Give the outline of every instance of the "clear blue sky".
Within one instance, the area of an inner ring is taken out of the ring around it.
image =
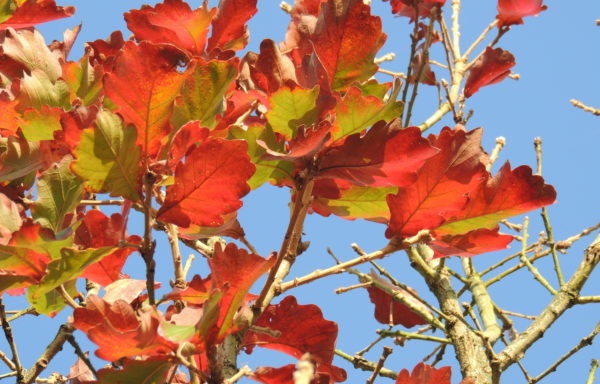
[[[524,25],[514,27],[498,45],[512,52],[518,62],[513,71],[522,75],[519,81],[507,79],[500,84],[484,88],[468,101],[467,108],[476,110],[467,128],[484,127],[484,148],[492,150],[496,137],[504,136],[508,142],[497,164],[509,159],[514,166],[524,164],[535,165],[533,138],[540,135],[543,139],[545,179],[558,190],[558,202],[549,209],[556,236],[560,240],[600,221],[600,178],[598,174],[598,146],[600,142],[600,118],[572,107],[567,100],[573,97],[600,108],[600,49],[600,29],[593,21],[600,17],[600,2],[591,0],[576,1],[545,1],[549,8],[538,17],[527,18]],[[339,295],[332,292],[335,288],[355,284],[355,277],[338,275],[289,292],[297,297],[301,304],[315,303],[321,307],[326,318],[339,323],[338,348],[353,354],[375,338],[374,330],[384,327],[373,320],[373,308],[365,291],[358,290]],[[355,257],[349,245],[355,242],[368,251],[379,249],[386,244],[383,225],[310,215],[304,230],[311,243],[309,251],[301,256],[289,277],[298,276],[333,264],[324,250],[330,246],[341,260]],[[112,1],[73,0],[58,2],[62,5],[75,5],[78,11],[72,18],[49,23],[40,27],[48,43],[54,39],[62,39],[62,31],[83,22],[83,29],[72,53],[71,60],[82,55],[84,42],[108,37],[112,30],[121,29],[128,36],[122,14],[132,8],[139,8],[143,2],[130,0]],[[287,222],[287,190],[265,186],[246,197],[239,218],[250,240],[264,256],[278,248]],[[538,374],[593,329],[600,316],[600,306],[587,305],[570,310],[527,355],[523,362],[533,376]],[[523,270],[490,290],[502,307],[535,316],[551,297]],[[13,324],[25,366],[30,366],[54,335],[58,325],[71,311],[67,309],[54,320],[28,317]],[[373,13],[382,17],[388,40],[380,53],[396,52],[396,60],[382,65],[386,70],[405,71],[410,29],[406,20],[392,17],[387,3],[373,0]],[[276,0],[259,0],[259,12],[250,23],[251,39],[249,49],[256,51],[261,40],[268,37],[278,41],[283,39],[289,18],[279,8]],[[467,46],[496,15],[495,1],[464,0],[461,18],[463,46]],[[597,342],[560,367],[557,373],[546,379],[546,383],[585,383],[591,357],[600,358],[600,349]],[[411,368],[433,348],[425,342],[412,341],[403,349],[398,347],[385,365],[391,369]],[[395,275],[427,298],[432,297],[418,275],[411,270],[403,254],[396,254],[382,263]],[[293,361],[284,355],[267,351],[262,354],[240,355],[239,363],[279,366]],[[437,94],[423,87],[416,107],[414,121],[421,121],[433,111],[437,102]],[[158,238],[162,245],[158,250],[159,277],[165,287],[171,277],[166,238]],[[560,260],[568,277],[581,259],[583,247],[592,239],[585,239]],[[74,359],[70,346],[65,346],[65,350],[49,367],[66,374]],[[364,382],[369,374],[354,370],[344,360],[335,361],[349,373],[348,383]],[[481,269],[501,259],[506,253],[480,255],[474,259],[476,268]],[[140,259],[134,255],[125,270],[133,277],[143,278]],[[584,290],[586,294],[600,294],[600,274],[597,270]],[[525,380],[515,365],[503,378],[505,383],[521,383]],[[531,236],[535,239],[542,227],[538,212],[531,212]],[[554,284],[552,265],[549,259],[539,263],[539,267]],[[454,382],[458,383],[458,371],[449,350],[442,365],[453,364]],[[367,357],[376,361],[383,345],[391,345],[389,340],[378,345]],[[86,336],[78,332],[76,336],[86,350],[95,351],[95,346],[84,341]],[[208,275],[206,267],[201,261],[194,264],[194,273]],[[26,307],[24,300],[7,301],[9,309]],[[142,223],[131,222],[130,233],[142,233]],[[518,330],[522,330],[528,322],[515,320]],[[437,132],[444,124],[438,124],[429,131]],[[439,78],[449,76],[435,68]],[[518,249],[520,243],[514,242],[511,248]],[[380,377],[379,383],[392,381]],[[191,1],[192,6],[198,6],[200,1]],[[451,260],[450,265],[458,265],[457,260]],[[0,349],[8,351],[3,342]],[[96,359],[99,367],[105,364]]]

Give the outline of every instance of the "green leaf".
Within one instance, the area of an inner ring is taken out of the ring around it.
[[[191,70],[191,74],[186,78],[181,88],[180,95],[176,100],[172,120],[175,126],[179,127],[190,121],[198,120],[201,121],[201,126],[211,129],[215,127],[216,123],[215,117],[222,112],[224,107],[224,97],[238,73],[237,66],[229,61],[215,61],[205,62],[207,63],[200,62]]]
[[[294,138],[296,134],[298,126],[303,125],[310,126],[316,123],[319,111],[317,107],[317,99],[319,92],[319,87],[317,86],[312,89],[305,89],[297,88],[293,90],[286,87],[280,89],[271,95],[269,100],[271,108],[266,115],[268,121],[274,132],[280,133],[285,136],[288,140]]]
[[[108,193],[112,196],[122,196],[132,201],[138,201],[140,149],[136,144],[136,129],[131,126],[124,128],[121,119],[116,115],[107,111],[100,111],[97,116],[95,128],[85,129],[81,136],[81,140],[74,152],[77,158],[72,165],[73,171],[85,181],[86,185],[95,192],[102,193]]]
[[[257,144],[257,140],[261,140],[270,148],[279,152],[284,152],[283,143],[278,143],[274,134],[269,126],[259,125],[253,125],[246,128],[233,127],[229,130],[230,138],[237,139],[244,139],[248,144],[248,152],[250,159],[256,166],[256,172],[247,182],[253,190],[261,186],[266,182],[271,182],[275,184],[280,184],[284,180],[292,180],[293,165],[292,162],[272,160],[261,160],[262,156],[267,152],[265,148]]]
[[[0,23],[1,23],[7,20],[11,17],[14,12],[16,8],[16,6],[13,0],[0,0]]]
[[[63,74],[62,78],[67,82],[71,90],[71,98],[74,99],[76,97],[82,100],[84,105],[88,106],[97,102],[102,93],[102,76],[103,72],[101,66],[98,65],[95,67],[91,65],[87,56],[85,56],[78,62],[68,62],[63,65]]]
[[[161,356],[155,356],[142,360],[136,360],[126,359],[123,365],[123,369],[107,368],[101,369],[98,374],[99,378],[98,383],[103,384],[165,384],[168,372],[172,369],[174,364],[171,362],[169,357]]]
[[[45,72],[39,69],[34,69],[30,75],[26,73],[21,81],[21,93],[19,97],[20,101],[23,105],[31,106],[39,110],[45,105],[52,107],[60,107],[66,109],[70,109],[70,92],[68,84],[63,80],[60,79],[55,82],[52,81]]]
[[[51,316],[61,311],[66,305],[65,301],[62,295],[55,289],[40,295],[36,295],[37,286],[29,286],[27,292],[27,300],[35,309],[37,313]],[[76,280],[72,280],[64,283],[63,285],[67,293],[72,297],[77,296]]]
[[[56,108],[49,108],[48,106],[44,105],[41,110],[30,108],[23,112],[23,116],[19,124],[25,138],[30,141],[35,141],[50,140],[54,139],[54,131],[62,129],[60,118],[62,113],[62,109]]]
[[[83,190],[83,183],[77,176],[72,173],[70,166],[72,160],[71,156],[66,156],[59,162],[54,164],[41,175],[38,181],[38,198],[32,210],[34,219],[43,226],[52,229],[56,234],[62,229],[65,216],[69,213],[73,212],[80,200]]]
[[[75,279],[90,265],[99,261],[116,250],[116,247],[103,247],[101,248],[90,248],[83,250],[78,250],[70,248],[63,248],[61,251],[61,258],[52,260],[47,266],[47,273],[42,279],[40,284],[31,289],[31,294],[33,299],[38,299],[41,295],[51,291],[67,281]]]
[[[386,199],[387,195],[397,193],[398,187],[369,187],[353,186],[348,189],[341,192],[341,196],[337,199],[315,198],[313,205],[316,211],[321,214],[326,215],[333,214],[340,217],[351,220],[359,218],[377,222],[386,223],[390,216],[389,208]]]
[[[343,99],[338,102],[336,106],[336,120],[333,132],[333,139],[336,140],[349,135],[362,132],[381,120],[388,122],[401,115],[403,107],[401,102],[395,101],[401,88],[398,84],[394,89],[387,102],[384,103],[375,96],[365,95],[356,87],[351,87],[346,93]]]
[[[8,138],[0,138],[0,182],[11,181],[27,175],[38,169],[42,163],[38,143],[30,142],[17,137],[12,136]]]

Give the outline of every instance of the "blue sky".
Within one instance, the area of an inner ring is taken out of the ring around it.
[[[495,167],[510,159],[512,166],[524,164],[535,166],[533,139],[540,135],[543,140],[545,179],[558,190],[558,201],[549,210],[557,239],[564,239],[600,221],[600,179],[598,171],[598,144],[600,140],[600,119],[571,106],[568,99],[576,98],[588,104],[600,107],[600,49],[600,29],[593,21],[600,17],[600,1],[581,0],[577,2],[545,1],[549,9],[538,16],[527,18],[524,25],[514,27],[497,45],[514,53],[517,64],[513,71],[522,76],[518,81],[507,79],[499,84],[484,88],[468,100],[466,108],[476,111],[467,128],[484,127],[484,147],[491,152],[497,136],[504,136],[508,143]],[[321,307],[326,318],[339,323],[338,347],[351,355],[375,339],[375,330],[384,327],[373,320],[373,308],[365,291],[357,290],[336,296],[333,289],[357,283],[353,276],[337,275],[291,291],[301,304],[315,303]],[[331,266],[333,261],[324,251],[329,246],[339,258],[346,260],[354,257],[350,244],[355,242],[369,252],[386,245],[383,225],[309,215],[304,231],[311,245],[292,269],[290,277],[301,276],[315,269]],[[59,4],[76,6],[77,12],[73,17],[40,26],[48,44],[52,39],[62,39],[62,31],[83,22],[83,28],[70,57],[75,60],[82,54],[84,42],[107,37],[115,29],[126,30],[122,13],[141,6],[141,1],[109,1],[76,0]],[[287,223],[288,190],[264,186],[245,197],[240,219],[250,240],[264,256],[278,248]],[[563,317],[527,355],[523,361],[532,375],[537,375],[591,331],[600,317],[599,306],[588,305],[574,308]],[[490,289],[501,307],[531,315],[538,314],[552,297],[523,270]],[[60,321],[71,312],[68,308],[55,319],[24,318],[13,325],[25,365],[29,367],[54,335]],[[408,52],[410,27],[405,19],[391,17],[388,3],[373,0],[373,13],[382,17],[388,39],[380,53],[396,52],[396,60],[382,64],[383,68],[395,71],[405,71]],[[283,40],[289,19],[274,0],[259,0],[259,11],[250,24],[251,39],[249,49],[256,51],[261,40],[268,37],[278,41]],[[461,18],[462,46],[466,47],[496,15],[495,1],[464,0]],[[544,383],[585,382],[591,358],[600,358],[600,348],[595,344],[568,361]],[[434,347],[425,342],[411,341],[403,348],[397,347],[385,366],[391,369],[411,368]],[[396,254],[381,262],[400,280],[413,287],[427,299],[432,297],[416,272],[411,270],[404,254]],[[423,86],[413,114],[415,122],[420,122],[434,110],[437,104],[437,92]],[[240,354],[239,362],[252,365],[282,365],[293,360],[275,352],[251,355]],[[171,276],[166,238],[157,233],[160,245],[157,254],[159,266],[164,265],[158,277],[166,287]],[[561,259],[566,276],[570,276],[580,261],[584,247],[592,238],[584,240]],[[74,358],[68,345],[52,364],[50,369],[66,373]],[[481,269],[499,260],[510,251],[477,256],[474,260],[476,268]],[[343,360],[335,361],[349,373],[348,383],[364,382],[369,374],[355,370]],[[534,240],[542,227],[539,212],[530,212],[530,235]],[[140,259],[135,257],[126,265],[126,272],[137,278],[143,278]],[[600,294],[600,273],[595,272],[584,290],[585,294]],[[503,382],[518,383],[525,381],[515,365],[504,377]],[[538,263],[541,270],[555,285],[550,259]],[[454,365],[454,382],[458,382],[458,371],[449,350],[442,365]],[[392,344],[390,339],[378,345],[367,358],[377,360],[383,346]],[[206,267],[201,261],[194,264],[193,272],[208,275]],[[142,223],[134,220],[130,226],[130,233],[142,233]],[[26,304],[20,299],[8,302],[9,309],[24,308]],[[94,351],[94,345],[84,342],[85,335],[76,333],[85,350]],[[429,130],[435,133],[451,121],[446,119]],[[516,320],[517,329],[521,331],[528,322]],[[449,76],[437,67],[437,79]],[[521,243],[513,242],[512,250],[519,249]],[[449,265],[458,266],[458,261],[452,258]],[[192,6],[199,6],[200,1],[191,1]],[[522,217],[510,221],[520,223]],[[382,378],[377,382],[392,382]]]

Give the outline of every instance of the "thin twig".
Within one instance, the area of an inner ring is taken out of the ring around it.
[[[382,340],[385,338],[382,336],[378,336],[377,339],[376,339],[367,346],[355,354],[355,356],[362,356],[369,351],[377,344]]]
[[[168,240],[170,245],[174,268],[174,272],[175,278],[173,286],[175,288],[183,289],[186,285],[186,281],[182,264],[182,259],[180,251],[178,235],[178,230],[176,226],[172,224],[165,224]]]
[[[74,349],[76,354],[85,364],[88,368],[94,375],[97,379],[98,378],[98,374],[96,370],[89,359],[87,355],[83,352],[81,348],[75,339],[72,333],[70,333],[66,335],[67,339],[67,340],[71,345]]]
[[[154,258],[154,254],[156,243],[152,239],[152,224],[153,220],[152,203],[152,199],[154,183],[154,175],[148,171],[143,176],[144,193],[145,195],[143,207],[144,215],[144,237],[140,249],[140,253],[146,265],[146,281],[149,304],[154,306],[155,302],[155,288],[154,284],[155,276],[155,268],[156,264]]]
[[[526,265],[537,281],[553,295],[556,295],[556,291],[541,274],[537,268],[530,262],[527,256],[527,246],[528,232],[529,218],[525,217],[523,224],[523,231],[522,250],[520,258],[521,262]]]
[[[241,236],[239,240],[240,240],[240,242],[246,246],[250,252],[254,254],[258,254],[258,252],[254,246],[249,242],[245,236]]]
[[[389,61],[393,61],[395,58],[395,53],[389,53],[377,58],[375,58],[374,61],[375,64],[379,64],[383,62]]]
[[[375,381],[385,362],[385,361],[389,355],[393,352],[392,348],[388,346],[384,346],[382,353],[378,362],[372,374],[368,380],[367,379],[366,384],[373,384]]]
[[[586,384],[593,384],[595,380],[595,373],[599,365],[599,363],[597,359],[592,359],[591,364],[590,370]],[[598,21],[598,25],[600,25],[600,21]]]
[[[81,205],[99,206],[110,205],[115,205],[119,206],[124,204],[126,202],[123,200],[82,200],[78,203]]]
[[[224,380],[223,384],[232,384],[239,380],[243,377],[251,374],[253,372],[252,371],[249,366],[245,365],[235,374],[229,378],[225,380]]]
[[[362,283],[346,287],[337,288],[335,291],[336,294],[341,294],[355,289],[362,288],[370,287],[372,284],[369,282],[365,282],[367,283]]]
[[[17,370],[15,365],[8,357],[4,352],[0,351],[0,360],[2,360],[8,367],[10,369],[13,371]]]
[[[18,311],[12,316],[7,319],[7,321],[11,322],[25,315],[30,314],[37,316],[39,315],[35,309],[34,307],[30,307],[23,310],[19,311]]]
[[[593,341],[597,334],[600,333],[600,322],[598,322],[596,326],[592,332],[588,335],[580,340],[578,344],[561,357],[554,363],[543,372],[534,378],[530,380],[529,384],[534,384],[556,370],[559,365],[583,348],[592,344]]]
[[[378,330],[377,332],[380,336],[385,337],[400,337],[409,340],[413,339],[418,340],[428,341],[445,344],[451,344],[450,340],[446,338],[443,338],[430,335],[424,335],[416,333],[412,333],[399,330],[392,331],[388,330]]]
[[[600,116],[600,109],[599,109],[592,107],[586,105],[580,101],[575,99],[571,99],[570,102],[572,105],[583,110],[587,112],[589,112],[596,116]]]
[[[501,151],[502,150],[506,143],[506,139],[503,137],[500,137],[496,138],[496,144],[490,156],[488,164],[486,165],[486,169],[489,173],[493,165],[498,158]]]
[[[14,364],[14,369],[17,373],[17,378],[16,382],[19,384],[23,382],[24,378],[24,371],[21,364],[19,357],[18,350],[13,336],[12,329],[9,323],[6,318],[5,307],[0,296],[0,314],[2,326],[6,339],[11,349],[12,355],[12,361]]]
[[[463,56],[466,60],[473,51],[483,40],[492,29],[496,27],[499,21],[498,19],[494,19],[484,30],[465,52]]]
[[[63,299],[65,303],[72,307],[74,309],[82,307],[76,302],[75,301],[66,290],[63,284],[62,284],[57,288],[56,288],[58,292]]]
[[[375,363],[367,360],[363,358],[358,356],[354,357],[336,348],[335,354],[353,364],[356,369],[360,369],[364,371],[374,371],[378,365]],[[381,368],[379,372],[379,376],[386,377],[394,379],[398,376],[396,372],[386,368]]]
[[[74,328],[68,324],[62,324],[60,327],[55,337],[34,364],[27,372],[24,382],[26,384],[32,384],[36,379],[47,366],[57,353],[62,350],[64,343],[68,340],[68,335],[72,334]]]
[[[395,72],[387,70],[382,68],[378,68],[377,71],[381,73],[389,75],[395,77],[405,79],[407,78],[405,73],[399,72]]]

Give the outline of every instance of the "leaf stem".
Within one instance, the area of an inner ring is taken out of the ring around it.
[[[446,338],[443,338],[430,335],[426,335],[414,333],[407,332],[399,330],[392,331],[390,330],[378,330],[376,333],[383,337],[401,337],[405,339],[411,339],[428,341],[445,344],[451,344],[450,340]]]
[[[148,170],[144,175],[143,179],[144,191],[144,202],[143,206],[144,220],[144,235],[142,243],[140,247],[140,253],[146,265],[146,281],[149,304],[154,306],[155,302],[155,289],[154,285],[155,275],[155,265],[154,254],[156,243],[152,239],[152,224],[153,220],[152,209],[152,203],[153,189],[155,178],[153,174]]]

